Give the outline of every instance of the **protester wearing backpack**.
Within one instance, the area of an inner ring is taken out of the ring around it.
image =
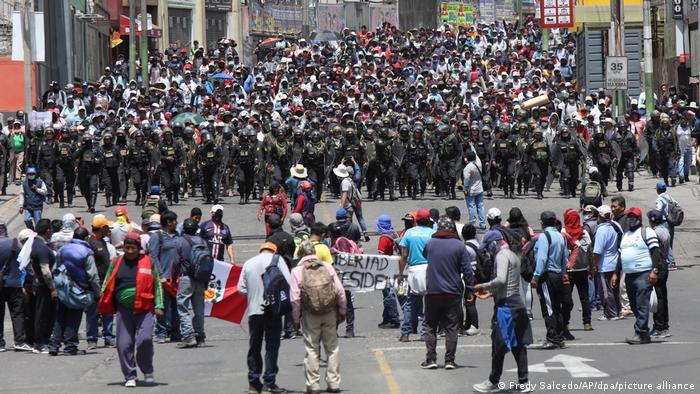
[[[653,317],[653,329],[650,335],[653,338],[664,338],[670,336],[669,329],[669,319],[668,296],[667,284],[669,272],[667,263],[665,260],[661,265],[656,277],[658,277],[654,288],[657,300],[657,307]],[[654,230],[657,236],[662,260],[668,255],[668,251],[670,240],[670,235],[667,229],[664,225],[664,217],[662,212],[657,210],[653,210],[646,212],[651,226]]]
[[[317,201],[312,192],[312,184],[308,181],[303,181],[299,183],[300,193],[296,199],[296,204],[294,208],[294,213],[298,213],[302,215],[305,224],[310,227],[316,221],[314,212]]]
[[[569,259],[567,263],[567,274],[569,278],[569,283],[568,290],[570,299],[575,287],[577,289],[581,306],[583,327],[584,331],[592,331],[591,318],[591,309],[589,300],[588,285],[588,278],[590,273],[591,255],[591,239],[588,233],[581,224],[581,219],[579,213],[575,210],[571,209],[567,209],[564,214],[564,227],[561,231],[570,247]],[[564,335],[573,338],[568,328],[573,302],[571,302],[563,309],[563,317]]]
[[[348,213],[349,219],[351,222],[353,214],[356,216],[365,242],[369,242],[369,238],[367,234],[367,226],[363,216],[361,192],[352,177],[350,172],[354,171],[351,167],[340,164],[339,166],[333,169],[334,174],[341,180],[340,186],[341,192],[341,208],[345,209]]]
[[[277,363],[280,345],[282,328],[282,316],[276,313],[266,305],[265,295],[266,291],[263,276],[274,263],[288,284],[290,280],[290,274],[284,259],[276,255],[277,249],[273,243],[266,242],[259,248],[259,254],[251,258],[244,263],[238,284],[238,289],[241,295],[246,296],[248,300],[247,316],[250,339],[247,360],[248,368],[249,394],[255,394],[265,391],[273,393],[282,393],[286,391],[276,385],[276,376],[278,372],[278,367]],[[263,339],[266,344],[265,364],[263,374],[263,359],[261,355]]]
[[[54,279],[59,295],[57,303],[56,317],[48,347],[50,355],[57,356],[62,343],[64,345],[63,354],[72,355],[78,354],[78,331],[82,318],[83,310],[88,306],[83,303],[93,304],[101,296],[100,281],[95,263],[94,254],[89,244],[85,241],[89,236],[87,229],[80,227],[74,231],[73,239],[70,243],[63,246],[58,252],[54,272]],[[63,275],[67,286],[59,286],[58,275]],[[80,300],[70,299],[76,292],[82,296]]]
[[[509,216],[506,223],[506,227],[516,234],[522,241],[524,250],[528,242],[532,242],[535,235],[534,231],[529,225],[527,221],[524,217],[519,207],[513,207],[509,212]],[[521,278],[521,295],[525,304],[529,318],[532,320],[532,310],[533,304],[532,289],[530,285],[530,281]]]
[[[565,347],[562,335],[563,327],[562,302],[564,298],[564,280],[569,254],[565,241],[561,233],[555,228],[556,216],[554,212],[545,211],[540,214],[542,229],[550,236],[539,236],[534,248],[536,265],[534,274],[531,283],[532,287],[538,289],[541,308],[547,331],[546,339],[540,348],[545,349],[556,349]]]
[[[182,258],[179,269],[180,275],[178,290],[176,298],[177,304],[177,312],[179,317],[181,342],[176,347],[181,348],[190,348],[202,345],[205,341],[204,322],[204,293],[213,269],[214,262],[206,242],[200,237],[196,235],[199,225],[193,220],[189,218],[184,221],[182,228],[183,232],[182,239],[186,242],[181,242],[182,248]],[[194,317],[191,317],[189,312],[190,304]]]
[[[657,196],[655,203],[656,209],[662,212],[664,215],[665,224],[668,229],[670,236],[670,241],[667,259],[669,266],[669,270],[676,270],[676,262],[673,253],[674,230],[676,226],[681,224],[684,216],[684,212],[676,200],[667,193],[667,186],[665,182],[659,181],[656,186]]]
[[[378,248],[378,254],[392,256],[397,254],[398,250],[399,236],[394,229],[391,222],[391,217],[388,215],[380,215],[376,221],[376,229],[379,236],[377,250]],[[382,291],[383,303],[382,322],[377,325],[381,329],[396,329],[400,327],[400,317],[397,302],[397,298],[395,290],[392,286],[386,286]],[[398,298],[400,304],[405,301],[405,296],[401,294]]]
[[[630,306],[636,319],[634,326],[635,335],[625,339],[628,344],[645,344],[650,343],[649,325],[650,297],[658,278],[658,274],[662,267],[663,259],[660,251],[658,239],[653,229],[642,226],[642,211],[638,208],[631,208],[626,211],[629,230],[624,234],[620,243],[620,258],[610,283],[613,288],[617,286],[621,272],[625,273],[626,288],[630,302]]]
[[[159,185],[154,185],[150,187],[150,192],[142,207],[142,215],[145,214],[151,215],[156,214],[160,215],[168,211],[167,203],[161,199],[160,192],[161,194],[161,189]]]
[[[297,329],[302,329],[306,354],[304,360],[306,393],[317,394],[321,392],[319,371],[320,367],[320,345],[324,345],[324,351],[327,356],[327,368],[325,378],[327,386],[327,392],[339,393],[341,380],[340,373],[340,355],[338,338],[335,327],[346,319],[346,300],[344,288],[333,266],[318,259],[315,254],[315,246],[308,240],[300,244],[298,253],[301,259],[298,265],[291,272],[291,298],[294,322]]]
[[[270,234],[266,237],[266,242],[271,242],[276,245],[278,254],[282,257],[287,264],[290,271],[296,265],[293,257],[296,247],[294,237],[282,229],[282,218],[276,214],[272,214],[265,219],[270,228]],[[293,321],[291,311],[284,316],[284,335],[283,339],[293,339],[297,336],[293,326]]]
[[[588,205],[592,205],[598,208],[603,202],[603,197],[607,195],[604,185],[596,167],[590,167],[588,171],[589,179],[582,184],[580,198],[580,206],[584,207]]]
[[[599,297],[603,305],[603,313],[598,320],[603,321],[620,319],[620,301],[619,292],[611,286],[611,280],[617,265],[619,254],[619,247],[623,232],[618,223],[614,222],[611,208],[607,205],[603,205],[597,208],[598,216],[598,223],[593,244],[592,267],[592,275],[596,278]]]

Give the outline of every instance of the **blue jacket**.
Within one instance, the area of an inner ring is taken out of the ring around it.
[[[563,235],[553,227],[547,227],[544,231],[548,232],[551,237],[551,246],[547,238],[543,233],[539,236],[534,248],[536,263],[536,268],[534,274],[534,278],[539,278],[546,272],[565,273],[568,260],[569,254]]]
[[[150,234],[149,245],[149,256],[153,264],[156,268],[160,277],[167,279],[178,277],[179,273],[177,269],[180,263],[184,259],[183,250],[183,245],[184,241],[181,236],[175,235],[171,236],[159,230]]]
[[[46,198],[45,196],[31,189],[29,185],[29,180],[25,179],[22,184],[24,199],[23,208],[30,209],[39,209],[43,208],[43,205]],[[36,186],[41,187],[43,183],[43,180],[36,178]]]
[[[4,286],[8,288],[22,288],[22,283],[17,259],[21,246],[18,241],[6,238],[1,240],[0,241],[0,271],[4,270]]]

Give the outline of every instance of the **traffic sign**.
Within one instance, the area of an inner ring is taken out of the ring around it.
[[[606,90],[628,90],[628,59],[624,56],[608,56],[606,59]]]

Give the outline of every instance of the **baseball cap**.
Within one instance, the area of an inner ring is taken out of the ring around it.
[[[338,208],[335,214],[336,219],[343,219],[347,218],[347,213],[346,209],[342,208]]]
[[[96,215],[93,219],[91,224],[92,228],[101,228],[103,227],[112,225],[113,222],[109,221],[104,215]]]
[[[663,218],[663,214],[664,213],[659,210],[654,209],[647,212],[647,216],[650,222],[655,223],[662,223],[664,219]]]
[[[419,221],[430,220],[431,218],[429,209],[425,208],[419,208],[416,214],[416,220]]]
[[[140,242],[141,240],[139,234],[138,234],[134,232],[130,232],[128,233],[127,233],[124,239],[124,241],[125,241],[129,240],[134,241],[140,246]]]
[[[273,252],[274,253],[278,252],[277,251],[277,247],[274,243],[270,242],[265,242],[260,246],[259,251],[260,252],[262,252],[264,250],[268,250]]]
[[[495,208],[490,208],[487,213],[487,219],[491,219],[492,220],[497,218],[501,218],[501,211],[497,208],[493,207]]]
[[[115,216],[126,216],[128,213],[127,208],[123,206],[119,206],[114,209]]]
[[[583,212],[588,213],[590,213],[597,212],[597,208],[593,205],[589,205],[591,204],[587,205],[583,208]]]
[[[221,211],[223,212],[224,210],[223,206],[219,204],[215,204],[217,205],[213,205],[210,210],[210,213],[214,213],[220,210]]]
[[[149,221],[149,229],[159,229],[161,228],[160,219],[160,214],[154,214],[150,216]]]
[[[641,209],[637,207],[632,207],[634,208],[629,208],[626,212],[627,215],[631,215],[642,218],[642,213]]]
[[[656,185],[656,189],[659,190],[666,190],[667,188],[667,186],[665,182],[663,181],[658,181]]]
[[[607,218],[611,218],[612,216],[612,211],[610,206],[608,205],[601,205],[601,206],[597,208],[599,215]]]
[[[282,226],[282,222],[281,217],[277,214],[270,214],[266,219],[266,221],[270,227],[276,228]]]

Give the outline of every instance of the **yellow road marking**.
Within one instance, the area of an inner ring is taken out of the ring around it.
[[[389,394],[400,394],[400,389],[396,380],[393,374],[390,366],[386,360],[382,349],[373,349],[373,352],[378,363],[380,371],[384,377],[386,381],[389,390]]]

